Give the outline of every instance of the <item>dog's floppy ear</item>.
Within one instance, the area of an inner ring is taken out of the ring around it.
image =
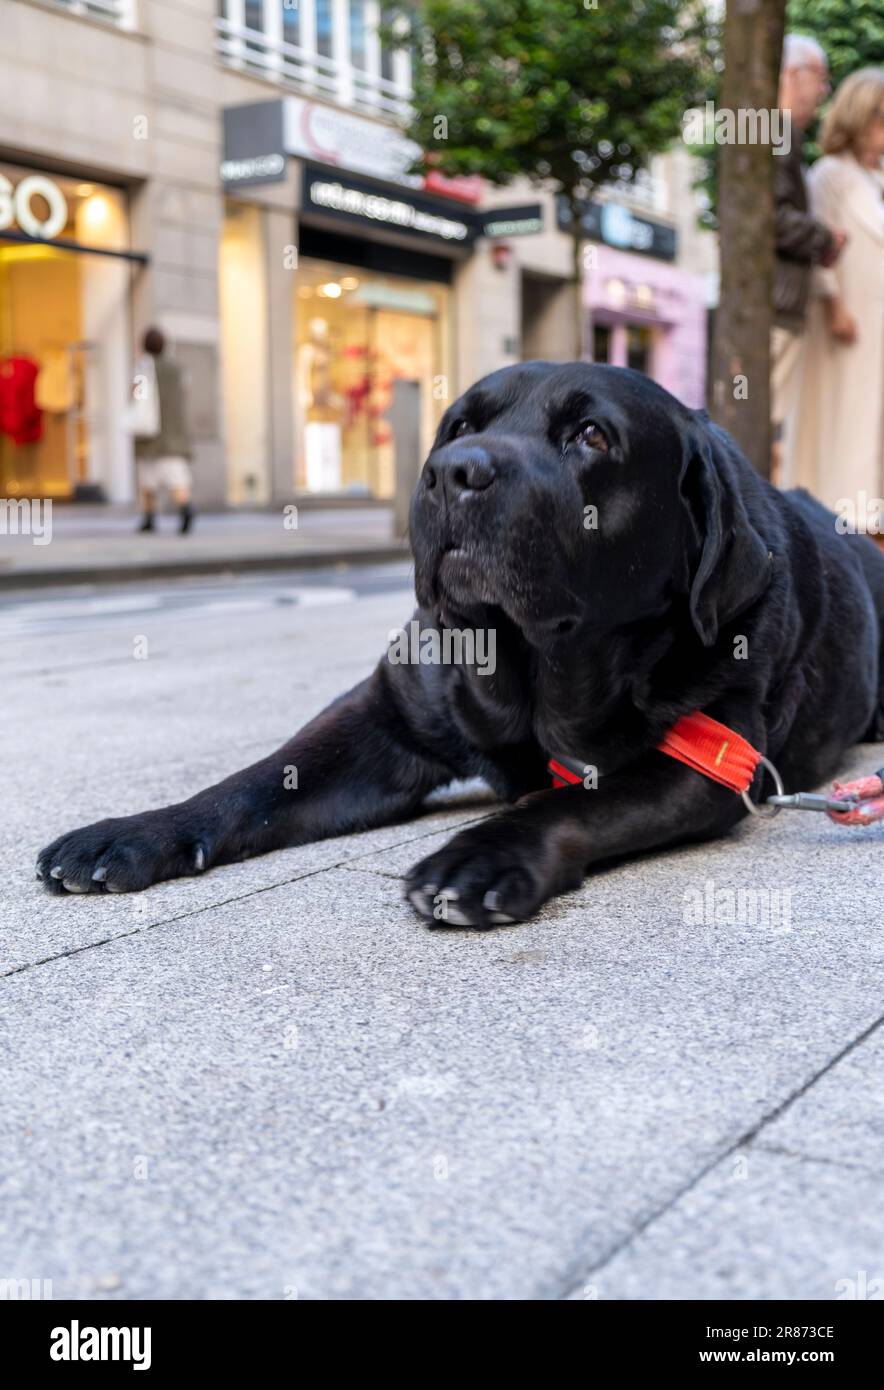
[[[770,580],[770,551],[749,519],[739,488],[739,477],[734,461],[736,446],[714,426],[707,425],[700,416],[686,433],[680,487],[694,537],[694,553],[689,581],[689,608],[693,624],[705,647],[714,644],[720,628],[747,608],[763,593]]]

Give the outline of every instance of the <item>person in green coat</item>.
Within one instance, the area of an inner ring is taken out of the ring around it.
[[[156,494],[163,488],[169,492],[180,513],[180,533],[187,533],[193,523],[191,466],[192,450],[186,415],[184,382],[181,367],[165,353],[165,337],[159,328],[150,327],[143,336],[143,348],[148,359],[144,367],[152,366],[152,372],[144,374],[156,380],[156,432],[135,436],[135,451],[139,490],[144,515],[139,530],[149,533],[155,529]]]

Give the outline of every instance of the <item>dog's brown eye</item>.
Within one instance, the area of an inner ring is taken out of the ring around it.
[[[591,421],[586,421],[575,436],[576,441],[588,447],[601,452],[607,452],[609,448],[608,440],[598,425]]]

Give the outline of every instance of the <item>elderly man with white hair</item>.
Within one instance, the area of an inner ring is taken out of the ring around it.
[[[776,268],[774,288],[774,326],[771,345],[772,403],[776,458],[779,463],[779,440],[795,403],[800,376],[804,329],[814,265],[832,266],[847,239],[843,230],[821,223],[810,212],[802,155],[803,135],[829,91],[828,63],[825,52],[814,38],[789,33],[784,40],[778,103],[791,125],[791,141],[787,153],[775,157],[775,208]]]

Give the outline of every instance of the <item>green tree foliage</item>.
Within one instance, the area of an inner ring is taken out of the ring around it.
[[[703,88],[698,80],[697,49],[689,40],[699,32],[699,20],[678,0],[598,0],[595,6],[580,0],[426,0],[408,14],[414,54],[415,113],[409,132],[444,173],[477,173],[499,185],[522,173],[539,180],[554,179],[564,191],[614,178],[629,178],[650,155],[662,149],[679,133],[683,113]]]
[[[789,0],[787,11],[787,30],[815,37],[827,53],[834,87],[858,68],[884,65],[884,4],[879,0]]]
[[[424,152],[423,163],[448,175],[478,174],[497,186],[522,175],[567,197],[575,228],[575,280],[579,267],[579,225],[573,214],[578,202],[603,182],[631,180],[652,155],[665,149],[681,132],[684,111],[704,96],[706,12],[695,0],[484,0],[425,0],[401,9],[394,33],[413,50],[414,114],[407,131]]]

